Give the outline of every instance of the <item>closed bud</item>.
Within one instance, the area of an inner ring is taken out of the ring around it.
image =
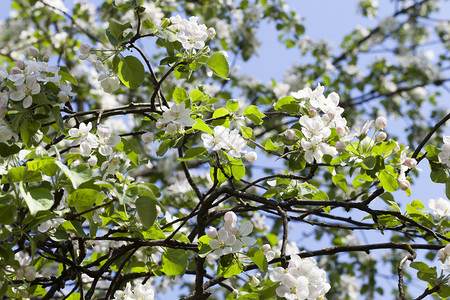
[[[346,150],[346,146],[345,143],[344,143],[340,141],[339,141],[337,142],[336,142],[335,146],[336,150],[340,153],[344,152]]]
[[[336,129],[336,133],[341,137],[343,137],[346,133],[347,132],[345,128],[343,127],[337,127]]]
[[[237,221],[237,216],[234,212],[230,211],[228,211],[224,216],[224,221],[227,223],[235,224]]]
[[[250,283],[251,285],[256,287],[257,286],[260,284],[260,280],[255,276],[252,276],[250,280]]]
[[[381,142],[383,141],[387,138],[387,134],[385,132],[381,131],[377,134],[376,139],[377,142]]]
[[[31,47],[28,47],[27,52],[28,55],[33,57],[37,57],[39,54],[39,50],[35,47],[33,46],[29,46]]]
[[[156,128],[158,129],[162,129],[164,127],[163,123],[159,122],[158,120],[155,124]]]
[[[441,261],[445,261],[447,255],[446,254],[445,255],[444,248],[440,248],[442,249],[439,249],[438,254],[438,256]]]
[[[331,111],[329,111],[326,113],[329,119],[332,120],[335,118],[335,113]]]
[[[33,266],[26,266],[24,272],[24,278],[28,281],[33,281],[36,277],[36,268]]]
[[[147,132],[143,134],[142,133],[141,139],[142,137],[142,141],[146,143],[150,143],[154,141],[154,134],[151,132]]]
[[[261,251],[264,253],[266,253],[271,250],[271,246],[269,244],[265,244],[261,246]]]
[[[44,62],[49,62],[49,56],[48,55],[44,55],[41,60]]]
[[[215,29],[212,27],[211,27],[207,29],[207,35],[209,39],[211,39],[215,37],[216,33]]]
[[[16,65],[18,68],[23,70],[25,68],[25,64],[24,61],[20,60],[16,62]]]
[[[297,141],[298,139],[298,138],[294,130],[290,129],[287,129],[285,132],[285,137],[289,140],[293,141]]]
[[[167,125],[166,130],[168,134],[172,135],[176,133],[178,129],[178,126],[176,124],[172,123],[171,123]]]
[[[91,47],[87,44],[82,44],[79,49],[80,53],[85,54],[86,54],[90,53]]]
[[[414,168],[417,164],[417,160],[413,158],[406,158],[404,164],[406,166],[409,168]]]
[[[257,158],[257,153],[253,151],[249,152],[244,155],[245,160],[249,162],[252,162],[256,160]]]
[[[234,289],[233,288],[232,295],[235,297],[237,297],[239,293],[238,290]]]
[[[317,114],[317,110],[313,109],[309,109],[311,110],[308,110],[308,113],[309,117],[313,118],[313,117],[317,116],[318,112]]]
[[[379,117],[375,120],[375,127],[377,130],[384,129],[386,127],[387,123],[387,119],[384,117],[381,116]]]
[[[401,150],[401,149],[397,142],[396,143],[396,147],[393,149],[394,153],[395,153]]]
[[[58,98],[60,102],[67,102],[69,99],[68,94],[66,92],[62,91],[61,90],[58,94]]]
[[[400,179],[399,184],[400,189],[404,191],[408,189],[409,187],[410,189],[410,182],[407,180],[401,180]]]
[[[214,227],[209,227],[207,230],[207,236],[211,238],[212,239],[213,239],[217,238],[218,234],[217,229]]]
[[[16,67],[12,67],[10,70],[10,74],[18,74],[22,73],[22,70],[20,68]]]

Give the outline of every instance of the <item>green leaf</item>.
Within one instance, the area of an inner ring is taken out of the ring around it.
[[[377,161],[376,157],[372,156],[368,156],[370,157],[367,157],[363,160],[362,165],[363,168],[368,170],[372,170],[375,166]]]
[[[160,145],[158,148],[157,152],[156,152],[158,156],[163,156],[168,150],[170,148],[171,140],[164,140]]]
[[[273,143],[271,139],[267,139],[265,145],[265,149],[270,151],[272,150],[276,150],[280,147],[278,146],[277,145]]]
[[[230,68],[229,65],[228,61],[222,53],[218,52],[212,55],[209,59],[207,63],[207,64],[216,76],[220,77],[227,80],[228,78]]]
[[[62,78],[62,79],[71,83],[75,85],[76,87],[78,84],[77,79],[70,74],[60,69],[58,73]]]
[[[397,179],[393,176],[393,168],[389,166],[386,169],[379,172],[378,177],[384,189],[389,192],[393,192],[397,190],[399,187]]]
[[[254,247],[252,248],[250,248],[247,254],[258,267],[262,272],[267,272],[268,270],[268,263],[266,258],[265,255],[260,248]]]
[[[199,130],[206,133],[213,135],[213,132],[209,126],[201,119],[195,119],[196,123],[194,124],[192,128],[198,130]]]
[[[349,193],[348,186],[346,180],[346,178],[344,174],[337,174],[332,177],[332,180],[334,184],[342,189],[345,193]]]
[[[183,274],[186,270],[188,262],[188,257],[186,251],[181,249],[175,249],[167,248],[162,255],[163,272],[167,275],[178,275]]]
[[[119,62],[119,77],[122,83],[131,89],[135,89],[139,87],[143,82],[145,78],[145,72],[144,67],[138,58],[132,56],[128,56]]]
[[[212,252],[212,250],[210,246],[209,245],[209,241],[212,239],[205,235],[201,237],[200,237],[198,241],[199,245],[199,250],[198,255],[203,258],[207,256],[208,254]]]
[[[241,125],[240,128],[241,132],[243,137],[246,138],[253,139],[254,137],[253,129],[252,128]]]
[[[10,225],[14,223],[16,215],[17,215],[17,209],[15,205],[11,204],[0,204],[0,224],[3,224]]]
[[[260,112],[257,106],[253,105],[250,105],[245,108],[243,112],[243,115],[251,120],[255,125],[259,125],[263,123],[263,120],[262,120],[266,115]]]
[[[40,127],[40,123],[38,122],[29,121],[25,120],[22,124],[21,129],[20,127],[20,132],[22,140],[27,147],[32,147],[33,143],[36,139],[35,135],[37,134]]]
[[[53,197],[49,189],[43,188],[34,189],[29,191],[26,190],[23,182],[20,182],[19,186],[19,190],[27,205],[30,211],[31,215],[35,216],[37,212],[50,209],[53,204]]]
[[[174,91],[172,96],[174,100],[177,104],[179,104],[186,101],[188,98],[188,93],[183,88],[175,87]]]
[[[304,169],[306,165],[306,161],[304,157],[304,153],[299,151],[290,153],[288,165],[291,170],[296,172],[300,171]],[[266,148],[267,146],[267,141],[266,143]]]
[[[109,22],[109,29],[108,27],[109,32],[115,39],[119,41],[123,39],[123,33],[126,29],[131,28],[132,28],[132,26],[129,21],[128,23],[122,24],[117,21],[113,19],[112,18]]]
[[[153,225],[157,218],[156,201],[149,197],[140,197],[135,201],[136,209],[137,211],[141,221],[144,228],[148,228]]]
[[[228,128],[229,126],[230,128],[230,122],[227,116],[231,115],[230,114],[230,112],[225,108],[220,108],[213,112],[213,118],[220,118],[220,119],[212,121],[212,125],[215,126],[221,125]]]
[[[239,109],[239,101],[235,99],[231,99],[229,100],[228,100],[226,104],[226,108],[230,111],[238,111]]]
[[[227,254],[229,255],[221,256],[219,259],[218,269],[217,274],[222,277],[227,278],[240,274],[242,272],[241,265],[241,264],[236,263],[235,259],[233,254]]]
[[[59,169],[55,162],[56,162],[56,159],[51,157],[46,157],[46,158],[27,161],[27,170],[30,171],[38,171],[43,172],[46,176],[51,176],[55,175],[56,171]]]
[[[178,161],[186,161],[194,159],[199,155],[200,155],[207,151],[204,147],[192,147],[194,148],[189,148],[185,153],[184,157],[180,158],[178,158]]]
[[[282,98],[275,103],[274,108],[275,110],[279,110],[290,113],[291,114],[298,114],[300,109],[300,106],[294,98],[290,96],[288,96]]]
[[[450,177],[448,178],[447,179],[445,185],[445,189],[447,198],[450,199]]]
[[[82,164],[70,169],[60,161],[56,161],[56,163],[59,167],[71,181],[74,188],[76,189],[83,183],[88,181],[93,178],[92,177],[92,170],[87,166]]]
[[[430,176],[431,180],[436,183],[446,183],[448,178],[447,173],[441,168],[433,167],[432,165]]]
[[[95,204],[100,193],[96,190],[90,189],[76,189],[76,190],[69,194],[67,198],[67,203],[68,201],[69,206],[73,207],[82,206],[91,206]]]
[[[401,210],[399,206],[395,201],[394,198],[391,193],[387,192],[386,192],[381,195],[380,196],[381,199],[387,204],[391,207],[395,209],[396,211],[401,212]]]

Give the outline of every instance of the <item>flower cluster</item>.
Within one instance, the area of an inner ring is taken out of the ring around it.
[[[207,230],[207,234],[211,239],[209,242],[210,247],[213,249],[213,254],[220,257],[220,256],[238,252],[242,249],[243,245],[250,246],[256,243],[256,240],[253,238],[248,236],[253,230],[253,225],[250,221],[246,221],[241,224],[241,226],[237,226],[237,216],[234,212],[228,211],[224,216],[224,227],[217,231],[217,228],[211,227]]]
[[[123,152],[114,152],[113,147],[117,146],[121,142],[121,138],[117,135],[112,134],[109,126],[99,124],[97,127],[97,133],[98,137],[90,132],[92,128],[92,124],[90,122],[86,125],[85,123],[80,123],[79,128],[71,128],[69,131],[69,137],[74,139],[71,144],[71,146],[78,146],[80,147],[71,149],[71,152],[76,153],[80,153],[81,155],[90,157],[87,161],[89,165],[94,166],[97,164],[97,157],[93,155],[93,149],[98,149],[98,152],[102,155],[110,158],[102,164],[101,168],[102,170],[107,169],[107,173],[114,173],[120,166],[120,161],[125,160],[126,156]]]
[[[405,147],[405,149],[401,152],[400,157],[400,170],[399,174],[398,179],[399,186],[401,190],[406,190],[410,187],[410,183],[406,178],[406,174],[407,170],[414,168],[417,164],[417,160],[413,158],[409,158],[407,155],[407,151],[410,147]]]
[[[132,289],[132,287],[129,281],[127,284],[125,290],[119,290],[115,292],[113,300],[131,300],[135,299],[146,300],[154,300],[155,298],[154,292],[153,288],[149,282],[148,282],[144,284],[136,284]]]
[[[348,131],[346,119],[341,116],[345,109],[338,106],[339,102],[339,96],[336,92],[330,93],[327,98],[323,95],[324,87],[319,84],[314,91],[308,87],[291,94],[294,98],[301,99],[307,98],[312,106],[316,108],[308,111],[309,115],[305,115],[300,118],[299,122],[302,126],[302,132],[304,136],[300,142],[305,151],[305,158],[308,163],[313,163],[315,159],[318,163],[324,155],[335,156],[338,152],[335,147],[328,145],[326,142],[331,133],[331,128],[336,128],[337,133],[342,137],[346,135]],[[320,111],[322,114],[318,115]],[[318,112],[317,109],[321,110]]]
[[[230,155],[236,158],[240,158],[244,153],[244,157],[247,161],[251,162],[257,159],[256,153],[252,151],[247,153],[243,148],[246,146],[246,142],[244,138],[240,135],[238,129],[231,130],[223,126],[216,126],[213,131],[213,135],[206,133],[202,133],[201,137],[206,148],[212,148],[213,151],[223,150],[230,153]]]
[[[325,295],[330,290],[330,284],[326,282],[326,275],[325,271],[316,266],[316,261],[312,258],[303,259],[297,255],[291,255],[288,267],[285,269],[281,267],[276,267],[269,275],[270,279],[275,282],[280,282],[280,286],[276,290],[276,292],[279,297],[283,297],[290,300],[299,299],[316,299]]]
[[[82,44],[79,49],[81,55],[78,57],[82,60],[86,60],[90,62],[94,65],[96,69],[99,73],[103,73],[98,78],[100,84],[106,93],[111,93],[117,90],[120,86],[120,81],[115,74],[104,65],[102,61],[98,59],[96,55],[92,53],[90,46],[86,44]]]
[[[179,15],[177,15],[169,18],[172,24],[168,28],[176,33],[177,40],[182,44],[183,48],[188,50],[193,49],[203,49],[205,46],[205,42],[208,38],[212,39],[215,35],[215,31],[213,27],[208,29],[204,24],[198,24],[198,17],[191,16],[189,20],[181,18]]]
[[[67,101],[69,96],[75,96],[75,94],[71,92],[71,87],[65,83],[61,83],[62,78],[59,74],[59,67],[53,66],[49,66],[46,62],[38,60],[39,50],[34,47],[29,47],[27,53],[34,59],[26,61],[17,61],[16,66],[12,67],[9,71],[4,67],[0,65],[0,81],[8,80],[13,84],[7,85],[0,85],[9,88],[0,95],[0,108],[2,111],[2,117],[6,112],[7,102],[8,98],[14,101],[22,101],[23,108],[29,108],[33,103],[33,96],[41,93],[43,85],[49,82],[51,82],[58,86],[60,90],[59,94],[57,95],[60,101]]]

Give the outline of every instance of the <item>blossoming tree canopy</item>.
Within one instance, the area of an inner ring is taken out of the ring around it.
[[[355,1],[359,13],[377,24],[370,28],[355,28],[334,51],[328,43],[305,36],[305,21],[283,1],[237,1],[109,0],[97,6],[87,1],[75,1],[69,5],[59,0],[13,0],[9,17],[2,22],[0,61],[0,294],[5,299],[152,299],[160,298],[205,299],[370,299],[392,294],[397,298],[450,297],[450,228],[450,138],[444,126],[450,117],[438,96],[448,95],[450,23],[441,17],[440,0],[396,1],[395,9],[385,16],[378,12],[378,1]],[[240,72],[237,64],[255,57],[260,42],[255,28],[273,20],[281,43],[306,57],[301,65],[290,65],[283,81],[262,83]],[[443,193],[434,199],[421,199],[415,195],[418,170],[426,172]],[[409,122],[406,139],[395,139],[397,132],[391,122],[394,116]],[[387,274],[396,287],[386,287],[383,281]]]

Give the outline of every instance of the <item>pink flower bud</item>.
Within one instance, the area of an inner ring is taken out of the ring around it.
[[[269,244],[265,244],[261,246],[261,251],[264,253],[266,253],[271,250],[271,246]]]
[[[396,147],[393,149],[394,153],[395,153],[401,150],[401,149],[397,142],[396,143]]]
[[[284,134],[285,134],[285,137],[289,140],[293,141],[298,140],[298,138],[294,130],[290,129],[287,129]]]
[[[207,35],[209,39],[215,38],[214,37],[216,34],[216,32],[214,28],[212,27],[211,27],[207,29]]]
[[[24,61],[20,60],[16,62],[16,65],[18,68],[23,70],[25,68],[25,64]]]
[[[409,187],[410,189],[410,182],[407,180],[399,180],[399,185],[400,189],[404,191],[408,189]]]
[[[234,212],[230,211],[228,211],[224,216],[224,220],[226,223],[235,224],[237,221],[237,216]]]
[[[37,57],[39,54],[39,50],[33,46],[29,46],[31,47],[28,47],[27,52],[28,55],[33,57]]]
[[[309,117],[313,118],[313,117],[317,116],[318,112],[317,114],[317,110],[313,109],[309,109],[311,110],[308,110],[308,113]]]
[[[336,150],[340,153],[344,152],[346,150],[346,146],[345,143],[344,143],[340,141],[339,141],[337,142],[336,142],[335,146]]]
[[[22,73],[22,70],[20,68],[16,67],[12,67],[10,70],[10,74],[18,74]]]
[[[326,113],[329,119],[332,120],[335,118],[335,113],[331,111],[329,111]]]
[[[245,160],[249,161],[247,162],[252,162],[256,160],[257,158],[257,153],[253,151],[249,152],[244,155]]]
[[[213,227],[210,227],[207,229],[207,233],[208,237],[209,237],[213,239],[217,238],[218,234],[217,229]]]
[[[87,44],[82,44],[79,49],[80,53],[85,54],[89,54],[89,53],[91,49],[91,47]]]
[[[143,134],[142,133],[141,139],[142,137],[142,141],[146,143],[150,143],[154,141],[154,134],[151,132],[147,132]]]
[[[377,134],[376,139],[377,142],[381,142],[383,141],[387,138],[387,134],[385,132],[381,131]]]
[[[341,137],[343,137],[346,133],[347,132],[345,128],[343,127],[337,127],[336,129],[336,133]]]
[[[378,117],[375,121],[375,126],[377,130],[384,129],[386,127],[387,123],[387,121],[385,117],[379,116],[381,117]]]
[[[417,164],[417,160],[413,158],[406,158],[404,164],[406,166],[409,168],[414,168]]]

